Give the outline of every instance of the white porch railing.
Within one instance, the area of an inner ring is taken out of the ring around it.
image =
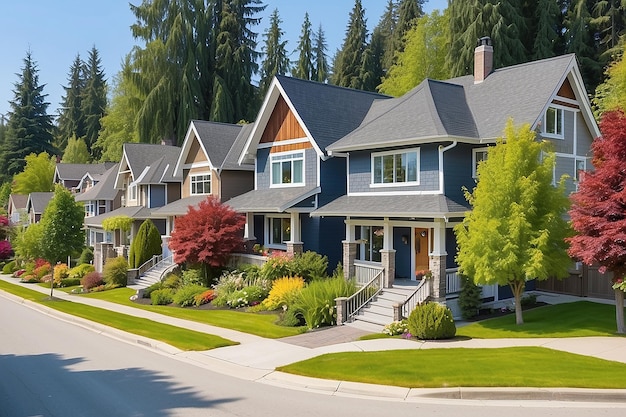
[[[357,285],[361,287],[366,285],[374,278],[381,274],[384,269],[379,263],[375,263],[364,261],[355,261],[354,264],[355,272],[355,276]]]
[[[379,269],[377,274],[367,283],[360,288],[356,293],[349,297],[336,298],[337,312],[337,324],[339,325],[351,321],[353,317],[377,295],[381,292],[383,284],[383,270]]]
[[[405,302],[398,306],[400,313],[400,317],[394,310],[394,318],[397,318],[399,320],[403,318],[407,318],[412,311],[419,305],[427,301],[431,294],[431,287],[432,287],[430,279],[422,279],[413,293],[407,298]]]
[[[451,268],[446,270],[446,294],[451,294],[460,293],[462,284],[461,276],[458,272],[458,268]]]
[[[137,268],[137,275],[139,276],[143,275],[146,271],[154,267],[158,264],[163,261],[163,256],[161,255],[153,255],[153,257],[152,258],[145,262]]]

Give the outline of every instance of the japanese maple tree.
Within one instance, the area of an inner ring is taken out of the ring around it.
[[[625,333],[624,316],[624,301],[626,266],[626,172],[623,165],[626,160],[626,117],[622,110],[614,110],[604,114],[600,124],[601,136],[595,139],[592,145],[594,171],[582,172],[578,191],[571,196],[572,205],[569,213],[576,235],[567,240],[570,245],[569,254],[588,265],[597,264],[601,273],[609,271],[613,273],[613,287],[615,291],[617,329],[618,333]]]
[[[245,224],[245,217],[231,209],[230,207],[220,203],[216,198],[210,196],[199,204],[197,208],[190,206],[187,214],[175,220],[175,228],[171,234],[169,246],[175,252],[174,259],[175,263],[200,263],[217,268],[225,266],[228,258],[232,252],[241,248],[243,240],[243,228]]]

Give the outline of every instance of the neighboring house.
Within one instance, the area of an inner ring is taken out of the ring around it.
[[[384,269],[384,286],[392,287],[396,278],[419,279],[424,269],[432,272],[432,298],[442,303],[461,288],[455,258],[457,249],[453,227],[461,221],[469,206],[463,195],[463,187],[471,190],[475,185],[477,163],[486,157],[487,147],[501,137],[508,118],[518,125],[528,123],[538,134],[538,139],[549,141],[556,152],[555,181],[563,174],[571,176],[567,186],[569,193],[576,189],[577,171],[590,165],[592,140],[600,133],[593,116],[575,56],[568,55],[492,70],[493,49],[485,38],[475,53],[477,74],[444,81],[426,80],[402,97],[374,101],[358,127],[325,148],[332,159],[343,159],[347,169],[346,181],[347,192],[311,213],[316,218],[338,218],[345,221],[345,234],[334,245],[343,246],[343,266],[347,275],[358,275],[373,266]],[[509,288],[483,287],[483,298],[491,302],[510,297]]]
[[[82,191],[79,187],[83,182],[82,189],[83,190],[87,188],[90,181],[93,183],[94,177],[100,176],[111,167],[114,163],[86,164],[57,163],[55,167],[55,171],[53,179],[53,184],[61,184],[67,189],[74,192],[78,192]]]
[[[50,201],[54,197],[54,192],[33,192],[29,194],[26,206],[26,210],[28,214],[28,224],[34,224],[39,222],[44,211]]]
[[[7,211],[8,215],[9,225],[12,226],[24,225],[28,223],[28,213],[27,209],[28,195],[18,194],[10,194],[9,198]]]
[[[86,173],[78,188],[85,190],[76,195],[76,201],[84,203],[85,211],[85,224],[87,232],[87,246],[93,246],[97,243],[107,242],[108,243],[121,242],[121,236],[114,240],[113,232],[103,230],[100,222],[90,222],[91,218],[105,214],[121,207],[121,198],[124,191],[115,189],[115,183],[117,176],[119,164],[114,164],[106,171],[100,175],[93,175]]]
[[[210,195],[220,200],[227,200],[233,197],[244,193],[253,189],[254,179],[254,164],[238,164],[237,160],[253,125],[240,125],[194,120],[190,124],[175,167],[174,175],[178,178],[182,178],[182,198],[153,211],[153,216],[167,216],[167,237],[174,228],[175,218],[187,214],[189,206],[196,206]]]
[[[273,81],[239,158],[239,164],[255,164],[254,190],[224,202],[247,216],[245,239],[262,245],[267,249],[282,250],[292,253],[311,250],[328,256],[331,269],[341,260],[341,243],[344,228],[343,219],[334,217],[311,217],[310,212],[346,193],[346,165],[343,158],[330,158],[325,148],[357,128],[364,118],[375,100],[388,97],[379,94],[355,90],[277,75]]]

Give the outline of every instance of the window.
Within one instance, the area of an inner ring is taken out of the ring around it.
[[[545,118],[544,129],[544,133],[550,136],[559,138],[563,138],[563,109],[553,107],[549,107],[546,112]]]
[[[98,211],[97,213],[98,215],[106,213],[107,209],[107,204],[106,200],[98,200]]]
[[[94,216],[94,202],[92,201],[88,201],[84,203],[85,212],[85,216],[87,217]]]
[[[137,198],[137,185],[135,184],[130,184],[128,188],[129,196],[129,200],[136,200]]]
[[[202,174],[200,175],[190,175],[191,189],[191,195],[206,194],[211,194],[211,174]]]
[[[401,153],[391,153],[373,154],[372,157],[373,162],[372,183],[377,184],[418,183],[418,151],[414,150]]]
[[[355,237],[359,243],[357,251],[357,259],[362,260],[376,262],[381,262],[381,256],[380,251],[383,247],[384,228],[381,226],[357,226],[355,232]]]
[[[584,159],[576,159],[575,164],[575,172],[574,177],[575,181],[580,181],[580,176],[581,172],[579,171],[584,171],[586,168],[586,160]]]
[[[472,173],[473,178],[478,178],[478,174],[477,171],[479,163],[487,159],[488,152],[488,148],[479,148],[477,149],[473,149]]]
[[[291,240],[291,227],[290,218],[281,218],[275,217],[273,218],[269,218],[270,226],[270,233],[269,240],[270,244],[277,245],[284,245],[284,243]]]
[[[271,174],[272,178],[271,183],[273,185],[284,185],[288,184],[301,185],[304,183],[304,152],[297,152],[299,153],[280,154],[271,156]]]

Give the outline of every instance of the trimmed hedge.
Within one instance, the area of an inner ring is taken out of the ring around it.
[[[456,333],[456,329],[451,310],[447,307],[434,302],[430,302],[416,307],[410,314],[407,320],[409,331],[412,335],[422,340],[433,340],[453,338]]]

